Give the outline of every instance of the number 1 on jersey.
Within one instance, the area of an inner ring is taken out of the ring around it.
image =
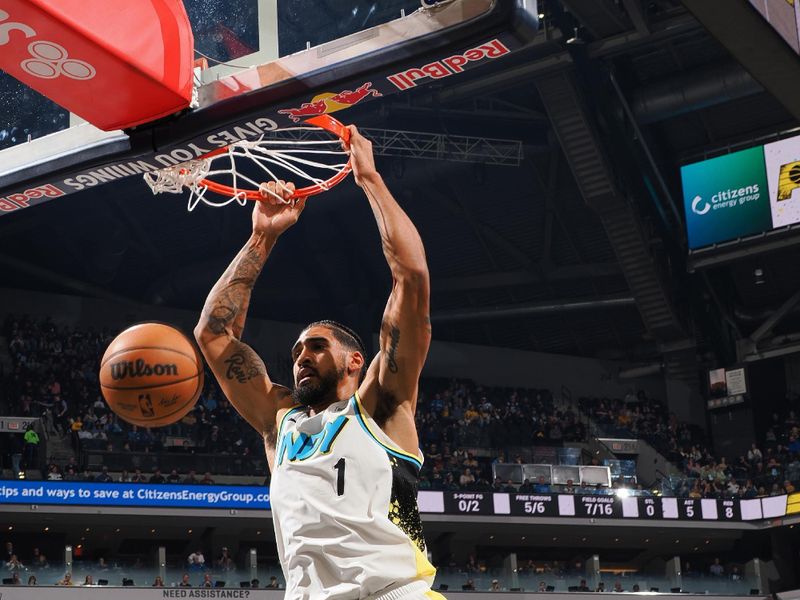
[[[342,496],[344,492],[345,464],[345,459],[343,456],[333,467],[337,472],[337,495]]]

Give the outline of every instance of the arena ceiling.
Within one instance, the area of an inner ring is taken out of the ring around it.
[[[525,156],[519,168],[380,156],[377,163],[392,191],[417,225],[426,245],[432,280],[432,316],[437,339],[584,356],[658,362],[672,346],[715,360],[731,350],[731,319],[743,336],[798,289],[797,249],[744,258],[734,263],[688,274],[678,166],[722,149],[795,127],[797,123],[785,106],[753,80],[680,2],[665,0],[549,0],[540,4],[545,17],[538,42],[522,55],[394,100],[350,109],[344,118],[362,127],[520,140]],[[200,311],[205,295],[249,235],[249,211],[233,205],[219,210],[202,207],[188,215],[183,199],[152,195],[142,182],[125,180],[0,219],[0,257],[4,287],[68,292]],[[364,331],[376,330],[391,283],[374,221],[366,202],[352,181],[310,202],[301,222],[279,241],[260,279],[249,311],[258,317],[297,322],[336,317]],[[588,199],[573,156],[565,151],[566,122],[556,123],[546,81],[567,74],[608,163],[621,201],[639,232],[638,264],[633,263],[622,232],[611,231],[608,218]],[[669,306],[668,326],[642,304],[649,291],[636,279],[642,271],[662,290],[655,302]],[[763,269],[762,284],[753,277],[755,269]]]

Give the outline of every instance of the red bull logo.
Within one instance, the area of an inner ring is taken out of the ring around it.
[[[360,102],[368,96],[381,97],[382,95],[378,90],[372,89],[372,82],[367,82],[354,90],[345,90],[335,94],[327,92],[315,96],[310,102],[301,104],[300,108],[278,109],[279,114],[287,115],[292,121],[296,123],[303,119],[324,114],[331,113],[348,108]]]
[[[48,184],[28,189],[21,192],[2,197],[0,197],[0,211],[5,212],[11,212],[20,209],[26,208],[31,205],[31,201],[43,198],[53,198],[65,195],[63,191],[52,184]]]
[[[403,91],[417,86],[419,80],[432,79],[439,79],[462,73],[471,62],[481,61],[485,59],[495,59],[511,52],[499,39],[494,39],[486,43],[468,50],[461,54],[456,54],[443,59],[426,64],[422,66],[405,70],[386,77],[397,89]]]

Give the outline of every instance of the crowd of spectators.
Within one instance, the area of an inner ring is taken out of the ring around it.
[[[492,466],[493,462],[531,462],[536,447],[559,447],[565,442],[581,442],[586,440],[587,432],[585,424],[573,410],[557,410],[551,391],[544,389],[524,389],[489,387],[478,385],[468,380],[427,380],[422,382],[417,405],[416,421],[425,461],[419,486],[424,489],[492,491],[516,491],[514,484],[493,477]]]
[[[716,457],[705,447],[699,444],[679,447],[679,458],[675,461],[690,478],[680,483],[679,495],[694,497],[726,497],[753,498],[794,493],[800,482],[800,426],[794,410],[789,409],[785,415],[772,414],[772,425],[768,428],[761,444],[752,443],[747,452],[730,461],[725,457]]]
[[[664,485],[664,492],[691,497],[754,497],[793,492],[800,481],[800,424],[794,410],[775,417],[763,441],[733,460],[714,456],[701,428],[682,423],[660,403],[641,392],[620,399],[580,398],[573,410],[556,403],[550,390],[485,387],[466,380],[428,380],[421,383],[416,419],[425,461],[420,482],[421,489],[493,491],[518,491],[519,485],[493,477],[492,463],[534,462],[537,447],[558,447],[570,442],[582,442],[592,435],[645,439],[684,473],[684,479]],[[174,425],[153,429],[131,426],[110,412],[99,391],[99,360],[113,336],[113,331],[63,326],[48,318],[36,319],[25,316],[8,316],[2,326],[12,367],[0,373],[0,403],[3,414],[39,418],[46,434],[70,439],[75,457],[64,462],[46,462],[39,449],[41,441],[35,429],[9,436],[3,463],[16,473],[27,468],[41,468],[44,477],[51,480],[213,484],[218,475],[246,475],[261,483],[268,476],[259,435],[238,416],[210,375],[194,410]],[[175,458],[188,455],[213,457],[207,468],[175,468]],[[571,484],[560,488],[545,487],[542,481],[525,481],[521,491],[582,491]],[[87,452],[101,457],[88,470]]]
[[[517,584],[522,590],[542,592],[564,591],[577,592],[648,592],[654,580],[659,581],[661,577],[648,577],[632,568],[609,569],[604,572],[602,579],[595,583],[587,582],[586,565],[582,560],[556,560],[526,557],[523,549],[517,552]],[[446,563],[438,566],[437,581],[445,582],[449,589],[458,589],[470,591],[509,591],[506,568],[501,553],[489,559],[471,553],[465,561],[459,562],[451,555]],[[700,555],[683,562],[682,572],[685,588],[689,589],[701,582],[710,581],[722,583],[729,582],[735,584],[743,581],[743,563],[731,555],[726,559],[711,555]]]
[[[72,565],[72,570],[66,569],[64,563],[56,560],[52,564],[38,547],[33,548],[27,560],[23,563],[13,542],[6,540],[2,557],[3,585],[55,585],[59,586],[136,585],[135,577],[146,577],[148,572],[141,558],[126,566],[108,561],[102,556],[90,561],[77,558]],[[173,582],[158,575],[152,577],[152,587],[220,587],[232,579],[236,579],[236,585],[244,584],[248,587],[263,587],[273,589],[283,589],[283,583],[275,576],[271,576],[269,582],[263,585],[255,578],[241,583],[233,557],[227,547],[223,547],[215,560],[206,561],[203,550],[199,548],[191,552],[182,563],[169,570],[179,574]],[[79,571],[82,575],[76,580],[73,575]]]
[[[637,396],[630,395],[623,399],[581,398],[581,410],[590,415],[603,434],[613,437],[644,439],[682,471],[684,477],[665,483],[665,492],[682,497],[705,498],[752,498],[793,493],[800,482],[800,425],[794,408],[798,403],[796,398],[787,398],[787,412],[783,415],[773,414],[771,425],[764,436],[762,444],[753,443],[748,451],[732,460],[714,454],[702,429],[682,423],[657,401],[646,397],[641,393]]]
[[[3,585],[54,585],[65,586],[132,585],[159,587],[217,587],[230,585],[284,589],[283,581],[271,574],[268,584],[262,584],[258,579],[244,580],[243,570],[237,570],[236,561],[227,547],[221,547],[212,560],[201,547],[194,548],[188,555],[174,556],[168,563],[166,578],[152,573],[153,569],[147,569],[141,559],[124,565],[100,556],[91,560],[79,556],[74,561],[70,572],[62,562],[50,561],[38,547],[27,553],[24,561],[19,559],[19,551],[12,541],[6,541],[2,557]],[[588,585],[586,577],[586,566],[582,560],[557,560],[526,557],[523,550],[519,555],[516,573],[520,584],[525,590],[542,592],[563,591],[596,592],[649,591],[640,587],[641,574],[629,569],[608,572],[604,578],[613,577],[613,581]],[[463,590],[508,591],[509,583],[502,553],[497,553],[488,558],[471,553],[465,561],[458,562],[452,555],[438,567],[437,581],[454,583]],[[743,581],[743,565],[732,556],[726,560],[716,556],[700,555],[682,563],[682,572],[686,583],[707,578],[719,581]]]
[[[248,475],[264,479],[263,443],[256,432],[246,425],[220,392],[213,377],[206,377],[204,389],[193,411],[177,423],[166,427],[150,429],[129,425],[108,409],[99,389],[99,361],[113,337],[111,330],[82,329],[58,325],[50,319],[8,316],[3,324],[3,335],[8,342],[11,369],[1,375],[0,396],[3,414],[41,419],[42,428],[49,435],[69,438],[77,459],[64,464],[44,464],[35,451],[34,440],[28,440],[37,433],[10,436],[6,462],[15,473],[28,468],[44,467],[48,479],[79,480],[106,480],[108,473],[87,471],[83,456],[88,452],[104,453],[109,462],[126,461],[120,468],[132,473],[123,475],[123,480],[140,481],[145,478],[154,482],[176,481],[176,472],[161,475],[159,463],[170,454],[203,454],[229,458],[217,474]],[[180,478],[182,482],[212,483],[210,473],[199,477],[187,470]]]

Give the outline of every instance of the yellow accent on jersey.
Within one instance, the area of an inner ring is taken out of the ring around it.
[[[418,547],[414,545],[415,554],[416,560],[417,578],[432,581],[436,573],[436,569],[429,561],[426,555],[420,551]]]

